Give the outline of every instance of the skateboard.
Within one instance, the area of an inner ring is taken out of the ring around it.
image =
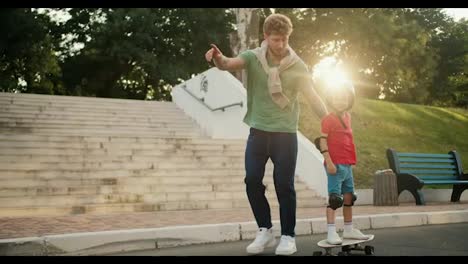
[[[374,235],[366,235],[370,238],[366,240],[347,239],[343,239],[342,244],[336,245],[328,244],[326,239],[320,241],[316,244],[321,248],[325,249],[325,253],[321,251],[316,251],[312,254],[315,256],[323,256],[321,255],[330,256],[336,256],[332,252],[333,248],[341,247],[341,251],[336,254],[339,256],[354,255],[350,253],[353,250],[360,251],[364,251],[365,255],[369,255],[370,256],[374,255],[374,247],[368,245],[364,247],[360,244],[369,242],[374,239]]]

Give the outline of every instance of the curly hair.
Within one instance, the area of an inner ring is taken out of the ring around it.
[[[281,14],[271,14],[265,19],[263,27],[263,32],[267,34],[267,35],[276,34],[284,35],[288,36],[292,33],[293,29],[292,23],[290,19],[286,16]]]

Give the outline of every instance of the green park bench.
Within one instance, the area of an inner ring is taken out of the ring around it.
[[[451,202],[458,202],[463,191],[468,188],[468,174],[463,173],[462,164],[459,154],[455,151],[451,151],[446,154],[416,153],[408,153],[398,152],[390,147],[387,151],[387,157],[390,167],[396,175],[398,196],[405,190],[409,191],[414,196],[417,205],[425,205],[424,197],[421,190],[424,185],[453,185],[451,198]]]

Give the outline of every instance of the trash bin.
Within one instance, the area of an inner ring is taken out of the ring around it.
[[[398,193],[396,177],[395,173],[390,169],[384,170],[379,170],[375,172],[374,177],[373,200],[373,204],[376,206],[393,206],[398,205]]]

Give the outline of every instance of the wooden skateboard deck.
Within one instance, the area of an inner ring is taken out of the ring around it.
[[[335,248],[339,247],[343,250],[337,254],[340,255],[351,255],[351,251],[354,250],[364,251],[366,255],[373,255],[374,253],[374,249],[372,246],[368,246],[362,247],[361,244],[364,243],[372,241],[374,239],[374,235],[370,234],[372,235],[368,235],[369,239],[365,240],[347,239],[343,239],[343,240],[342,244],[336,245],[331,244],[327,243],[326,239],[322,240],[317,243],[318,246],[325,249],[325,254],[324,254],[320,251],[318,251],[314,252],[314,255],[332,255],[332,249]]]

